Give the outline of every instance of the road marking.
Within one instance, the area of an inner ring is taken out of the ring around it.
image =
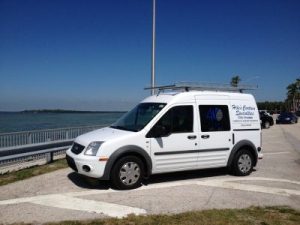
[[[199,180],[198,185],[208,186],[221,188],[238,190],[245,191],[257,192],[269,194],[280,195],[284,196],[299,195],[300,197],[300,190],[294,190],[281,188],[267,187],[259,185],[244,184],[238,183],[234,183],[237,181],[243,181],[247,180],[251,181],[258,181],[256,180],[264,181],[283,182],[296,184],[300,185],[300,182],[295,181],[291,181],[280,179],[269,179],[261,178],[257,179],[253,178],[254,179],[246,179],[240,180],[242,179],[230,180],[225,180],[227,179],[219,180],[214,180],[200,181]]]
[[[146,210],[138,208],[105,202],[90,200],[77,198],[62,194],[51,194],[49,195],[43,195],[31,197],[22,198],[0,201],[0,205],[5,205],[23,203],[32,203],[40,205],[53,207],[58,208],[66,209],[77,210],[96,213],[103,214],[113,217],[121,218],[125,217],[130,214],[135,214],[137,215],[146,214]]]
[[[264,152],[264,155],[272,155],[283,154],[287,154],[291,153],[286,151],[284,152]]]
[[[47,196],[47,195],[40,198],[35,198],[31,203],[65,209],[78,210],[85,211],[90,213],[94,213],[105,214],[112,217],[123,218],[130,214],[135,214],[137,215],[146,214],[146,210],[122,205],[110,203],[91,200],[76,198],[58,194],[58,195]]]
[[[145,191],[155,189],[169,188],[190,185],[194,185],[214,187],[220,188],[263,193],[284,196],[288,196],[295,195],[300,196],[300,181],[296,181],[284,179],[280,179],[259,177],[226,177],[222,178],[204,179],[200,180],[198,179],[183,181],[177,181],[155,184],[151,184],[147,186],[143,186],[137,189],[127,191],[123,191],[124,194],[139,191]],[[120,193],[120,191],[110,189],[108,190],[96,190],[76,192],[72,192],[60,194],[52,194],[6,200],[0,201],[0,205],[5,205],[23,203],[30,203],[47,206],[65,209],[78,210],[97,213],[119,218],[127,216],[129,214],[134,214],[138,215],[148,213],[144,209],[121,205],[99,201],[77,198],[83,196],[104,194],[113,193]],[[288,183],[299,185],[299,190],[294,190],[282,188],[268,187],[257,185],[237,183],[240,181],[264,181]]]

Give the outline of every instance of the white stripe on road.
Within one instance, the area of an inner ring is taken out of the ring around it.
[[[283,154],[287,154],[291,153],[286,151],[284,152],[264,152],[264,155],[272,155]]]
[[[105,214],[112,217],[123,218],[130,214],[135,214],[137,215],[146,214],[146,210],[122,205],[110,203],[91,200],[83,199],[61,195],[56,195],[48,196],[47,195],[40,198],[35,198],[31,203],[47,206],[65,209],[78,210],[85,211],[90,213],[94,213]]]
[[[257,192],[261,193],[279,195],[286,196],[295,195],[299,195],[300,197],[300,190],[296,190],[280,188],[269,187],[258,185],[244,184],[233,182],[234,180],[229,181],[223,180],[210,180],[206,181],[200,181],[196,184],[200,185],[220,188],[231,189],[245,191]],[[279,180],[271,179],[266,180],[262,179],[257,179],[255,180],[279,182],[277,181]],[[293,181],[295,182],[290,182],[288,183],[299,184],[300,186],[300,182],[297,182]],[[242,181],[240,180],[235,180],[237,181]],[[247,179],[250,180],[252,179]]]
[[[53,194],[49,195],[41,195],[33,197],[23,198],[12,199],[3,201],[0,201],[0,205],[6,205],[22,203],[32,203],[40,205],[49,206],[57,208],[66,209],[78,210],[83,211],[96,213],[105,214],[109,216],[116,217],[120,218],[125,217],[130,214],[135,214],[137,215],[146,214],[146,210],[127,206],[110,203],[91,200],[77,198],[69,196],[62,194]]]
[[[84,211],[88,212],[93,213],[105,214],[112,217],[116,217],[120,218],[125,217],[130,214],[135,214],[137,215],[146,214],[146,211],[143,209],[127,206],[110,203],[98,201],[83,199],[73,197],[62,194],[52,194],[48,195],[43,195],[32,197],[13,199],[8,200],[0,201],[0,205],[5,205],[23,203],[32,203],[40,205],[53,207],[58,208],[76,210]]]

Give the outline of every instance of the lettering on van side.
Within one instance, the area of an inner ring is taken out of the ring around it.
[[[251,122],[256,122],[259,120],[255,119],[254,120],[254,116],[256,108],[251,106],[244,105],[240,105],[234,104],[232,105],[232,109],[234,112],[234,118],[233,122],[237,123],[241,123],[241,126],[251,126]]]

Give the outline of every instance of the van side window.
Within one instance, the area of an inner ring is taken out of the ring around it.
[[[168,133],[178,133],[193,132],[193,106],[176,106],[172,108],[159,120],[155,126],[157,125],[164,126],[166,129]]]
[[[200,105],[199,108],[201,124],[201,130],[202,132],[221,131],[229,131],[230,129],[230,121],[228,107],[227,105]]]

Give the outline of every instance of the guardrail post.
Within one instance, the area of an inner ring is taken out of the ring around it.
[[[47,163],[52,163],[53,161],[53,152],[48,152],[50,153],[46,153],[46,163],[49,164]]]
[[[28,133],[28,139],[27,140],[28,144],[31,144],[32,142],[32,134],[30,133]]]

